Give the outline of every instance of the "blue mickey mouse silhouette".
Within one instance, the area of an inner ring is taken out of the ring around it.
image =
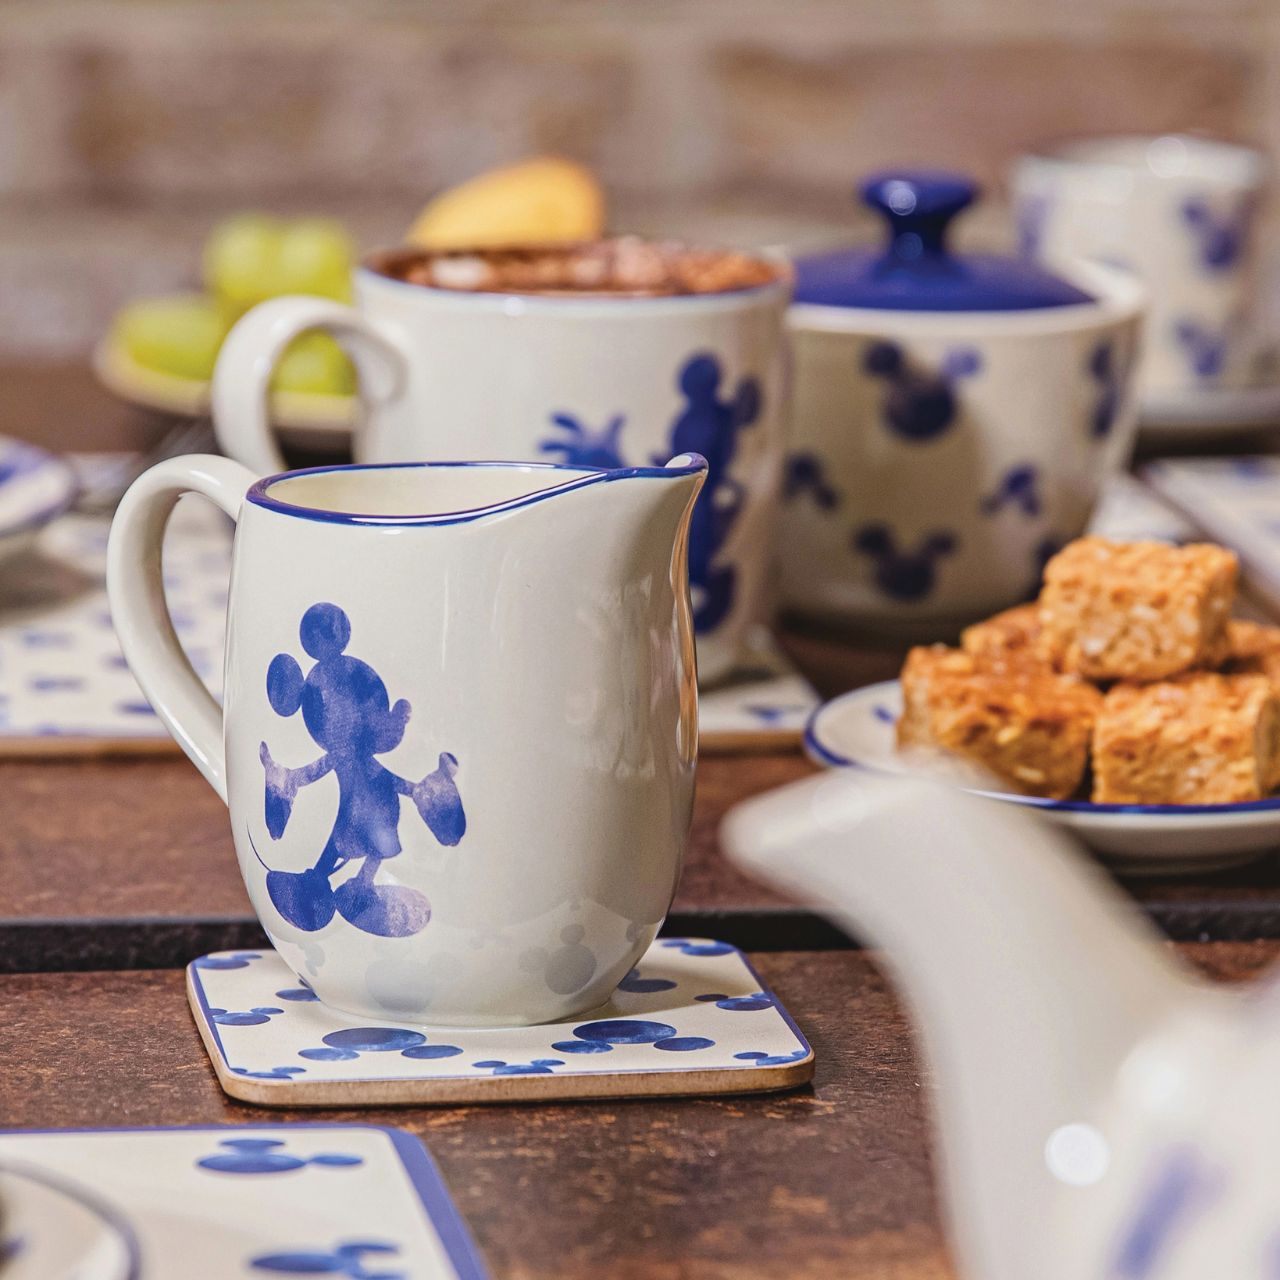
[[[739,447],[739,434],[758,420],[761,407],[760,387],[755,377],[742,377],[730,396],[723,398],[719,392],[724,373],[718,360],[710,353],[699,353],[688,359],[678,374],[678,385],[688,404],[672,425],[670,454],[699,453],[707,459],[706,483],[692,514],[689,539],[689,573],[693,594],[695,631],[706,632],[718,626],[731,611],[736,589],[736,568],[732,565],[717,563],[718,555],[740,515],[746,495],[743,485],[729,474]]]
[[[1253,211],[1253,202],[1246,197],[1225,214],[1215,212],[1203,198],[1193,196],[1183,204],[1181,212],[1184,222],[1192,232],[1201,264],[1210,272],[1229,271],[1239,260],[1247,242]]]
[[[863,370],[889,384],[882,410],[884,424],[895,434],[910,442],[923,443],[936,439],[954,424],[959,408],[954,386],[957,381],[977,374],[983,365],[980,354],[972,348],[957,348],[947,353],[939,370],[934,372],[911,367],[901,347],[889,340],[871,343],[863,355]]]
[[[625,466],[620,449],[619,437],[626,418],[622,415],[615,415],[602,430],[595,432],[586,427],[574,416],[563,413],[552,414],[552,423],[565,433],[563,437],[545,440],[539,445],[541,452],[560,455],[558,462],[573,466],[613,469]]]
[[[1113,428],[1119,410],[1122,379],[1122,371],[1112,346],[1108,341],[1097,345],[1089,357],[1088,372],[1100,387],[1100,394],[1092,415],[1091,432],[1093,437],[1099,439],[1107,437]]]
[[[854,532],[853,546],[856,551],[872,559],[875,566],[873,579],[884,594],[898,600],[915,601],[927,597],[936,585],[936,562],[957,550],[958,538],[948,531],[934,531],[924,536],[913,550],[899,549],[893,531],[884,523],[871,523]]]
[[[840,496],[827,477],[825,465],[818,455],[806,452],[791,455],[787,461],[783,489],[783,501],[792,502],[808,494],[819,509],[830,510],[839,504]]]
[[[286,1142],[276,1139],[239,1138],[222,1140],[218,1144],[221,1150],[196,1162],[198,1167],[215,1172],[244,1175],[282,1173],[304,1168],[309,1165],[337,1168],[360,1166],[364,1163],[362,1157],[340,1153],[324,1153],[309,1157],[291,1155],[285,1150]]]
[[[1008,505],[1019,507],[1025,515],[1034,517],[1039,514],[1041,507],[1038,491],[1038,471],[1032,464],[1017,464],[1006,472],[993,493],[983,498],[980,505],[983,514],[994,515]]]
[[[1225,363],[1227,351],[1227,333],[1217,332],[1187,317],[1175,322],[1174,335],[1185,354],[1192,370],[1198,377],[1211,378],[1220,374]]]
[[[306,1275],[328,1275],[345,1277],[349,1280],[408,1280],[409,1272],[402,1270],[382,1270],[377,1260],[400,1254],[400,1247],[390,1242],[375,1240],[340,1241],[331,1249],[293,1249],[277,1253],[260,1255],[251,1259],[248,1265],[255,1270],[279,1274]],[[373,1257],[372,1269],[366,1266],[367,1255]]]
[[[672,424],[668,453],[651,459],[654,465],[664,466],[671,456],[692,452],[701,454],[708,463],[704,485],[692,515],[689,540],[689,574],[693,597],[695,631],[706,632],[720,624],[732,608],[737,583],[734,566],[717,564],[717,557],[740,514],[746,496],[743,486],[729,474],[738,449],[740,432],[757,421],[761,408],[760,385],[754,377],[742,377],[730,395],[722,396],[723,369],[715,355],[701,351],[689,357],[678,371],[677,386],[688,402]],[[550,420],[563,434],[540,442],[540,451],[559,455],[559,460],[570,465],[615,468],[627,466],[619,439],[625,419],[615,415],[603,429],[594,432],[569,413],[555,413]]]
[[[430,906],[424,894],[406,885],[374,883],[383,862],[400,854],[400,797],[409,797],[439,844],[456,847],[466,832],[466,816],[454,778],[459,764],[452,753],[441,752],[437,769],[418,782],[409,782],[375,760],[401,743],[412,709],[404,698],[392,705],[384,682],[368,664],[345,654],[352,630],[346,613],[334,603],[317,603],[305,611],[300,626],[301,647],[316,661],[305,677],[297,661],[286,652],[275,655],[267,672],[267,696],[275,713],[288,718],[301,710],[307,730],[325,754],[306,766],[290,768],[274,762],[266,741],[259,748],[265,772],[265,820],[270,836],[282,838],[298,791],[333,772],[339,787],[339,805],[333,829],[314,866],[300,873],[267,869],[266,887],[273,904],[285,920],[306,932],[328,925],[335,912],[360,930],[387,938],[417,934],[430,921]],[[358,873],[334,889],[332,877],[350,862],[363,862]]]

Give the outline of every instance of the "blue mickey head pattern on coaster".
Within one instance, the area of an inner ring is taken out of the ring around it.
[[[609,1005],[576,1019],[543,1026],[498,1029],[429,1027],[368,1020],[326,1008],[275,952],[227,952],[201,958],[188,967],[188,994],[195,1019],[224,1089],[235,1098],[272,1105],[377,1105],[392,1102],[419,1103],[761,1091],[795,1086],[811,1078],[813,1054],[798,1027],[738,949],[713,939],[659,938],[622,982]]]
[[[362,1280],[485,1280],[486,1270],[429,1155],[413,1135],[388,1127],[324,1124],[277,1124],[245,1126],[0,1132],[0,1160],[71,1190],[96,1209],[105,1230],[77,1234],[78,1219],[58,1202],[24,1196],[19,1178],[5,1182],[6,1216],[0,1227],[0,1255],[21,1259],[23,1276],[170,1277],[197,1280],[319,1274]],[[68,1255],[81,1247],[85,1252],[68,1271]]]
[[[16,556],[5,564],[0,590],[0,669],[5,675],[0,697],[0,741],[47,742],[63,752],[80,740],[88,744],[118,741],[168,743],[168,734],[141,693],[125,663],[114,633],[105,587],[109,516],[72,513],[56,520],[39,535],[36,554]],[[164,583],[171,616],[185,652],[214,695],[220,697],[232,528],[225,517],[203,502],[183,502],[175,513],[164,543]],[[73,458],[78,473],[90,488],[103,468],[119,467],[122,454]]]

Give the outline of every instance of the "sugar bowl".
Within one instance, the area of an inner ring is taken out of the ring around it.
[[[1014,258],[953,253],[947,246],[948,225],[978,194],[972,181],[950,174],[897,172],[872,177],[861,186],[862,199],[885,218],[889,234],[882,248],[846,249],[798,261],[795,300],[788,316],[795,361],[790,446],[778,544],[782,607],[803,617],[900,635],[935,636],[1028,596],[1050,554],[1084,530],[1104,479],[1127,459],[1135,428],[1133,380],[1144,291],[1132,274],[1099,264],[1078,262],[1059,274]]]

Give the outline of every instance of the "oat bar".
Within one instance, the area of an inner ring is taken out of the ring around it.
[[[1093,801],[1100,803],[1133,804],[1198,804],[1258,801],[1280,784],[1280,703],[1269,680],[1260,674],[1192,674],[1148,685],[1118,684],[1107,693],[1095,728],[1093,746]]]
[[[1038,653],[1036,645],[1040,630],[1038,605],[1031,603],[1006,610],[967,628],[961,634],[961,645],[965,652],[992,664],[1034,668],[1047,666],[1045,659]]]
[[[1207,543],[1176,547],[1154,542],[1118,543],[1091,537],[1071,543],[1048,563],[1040,601],[1038,650],[1060,670],[1095,680],[1153,681],[1198,668],[1216,666],[1226,655],[1226,625],[1235,593],[1238,563],[1233,553]]]
[[[943,646],[917,647],[909,653],[901,675],[904,709],[898,727],[898,747],[904,751],[946,755],[979,767],[1003,788],[1030,795],[1065,798],[1078,791],[1085,771],[1093,722],[1102,695],[1079,680],[1047,671],[992,664],[975,655]]]
[[[1232,618],[1227,626],[1227,656],[1222,669],[1229,673],[1251,673],[1265,675],[1276,688],[1280,690],[1280,628]]]

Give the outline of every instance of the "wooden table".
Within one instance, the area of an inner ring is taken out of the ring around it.
[[[173,969],[0,976],[0,1060],[4,1065],[0,1127],[31,1127],[225,1123],[318,1119],[403,1126],[426,1140],[495,1275],[513,1280],[681,1279],[788,1280],[942,1280],[953,1275],[939,1234],[924,1115],[928,1093],[901,1010],[867,952],[757,954],[752,960],[797,1018],[816,1050],[817,1070],[813,1086],[773,1096],[318,1113],[263,1111],[233,1103],[221,1095],[186,1009],[181,974]],[[1183,946],[1183,953],[1218,978],[1246,977],[1280,952],[1271,942]]]
[[[710,933],[743,944],[814,1044],[818,1071],[812,1088],[770,1097],[321,1114],[326,1118],[402,1125],[426,1138],[496,1276],[505,1277],[789,1277],[859,1276],[871,1280],[939,1280],[952,1275],[938,1232],[923,1109],[925,1091],[903,1014],[870,957],[819,921],[741,877],[718,854],[715,832],[723,812],[739,799],[809,773],[797,752],[703,759],[691,852],[671,919],[674,931]],[[213,1123],[288,1118],[231,1103],[220,1093],[186,1009],[179,965],[204,950],[257,940],[221,804],[184,759],[0,763],[0,1000],[6,1016],[0,1020],[0,1125],[11,1127]],[[81,368],[0,368],[0,431],[64,448],[145,447],[158,425],[105,397]],[[1280,938],[1280,858],[1193,881],[1147,881],[1128,886],[1174,937]],[[786,644],[825,694],[894,673],[896,652],[792,633]],[[1244,977],[1280,952],[1275,941],[1222,941],[1179,949],[1219,978]]]

